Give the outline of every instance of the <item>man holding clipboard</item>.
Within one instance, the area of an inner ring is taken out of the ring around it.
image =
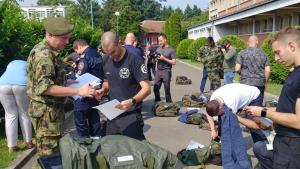
[[[102,35],[101,39],[101,43],[103,50],[108,56],[107,58],[103,58],[104,80],[103,85],[101,89],[96,91],[96,96],[99,100],[105,94],[109,91],[109,96],[111,100],[115,99],[121,102],[115,107],[125,111],[117,117],[107,121],[106,131],[106,135],[113,135],[118,134],[123,135],[140,140],[144,140],[145,138],[143,131],[144,122],[141,114],[142,102],[150,93],[150,87],[148,79],[148,74],[147,69],[142,60],[133,54],[128,51],[118,43],[118,39],[116,33],[112,32],[107,32]]]

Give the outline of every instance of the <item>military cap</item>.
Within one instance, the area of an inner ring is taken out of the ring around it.
[[[53,35],[58,36],[67,34],[73,31],[74,27],[74,25],[69,22],[66,18],[62,17],[49,17],[45,19],[44,23],[44,27],[46,31],[47,32]]]

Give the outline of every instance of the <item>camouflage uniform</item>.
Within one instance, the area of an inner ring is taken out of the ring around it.
[[[219,47],[209,48],[211,47],[205,46],[203,47],[201,47],[199,51],[197,56],[199,61],[203,63],[203,64],[206,68],[207,74],[208,72],[208,77],[211,83],[211,90],[215,90],[221,86],[221,75],[223,71],[222,66],[224,58],[224,56]]]
[[[28,60],[27,73],[28,77],[27,88],[27,93],[31,100],[30,99],[29,112],[28,110],[29,115],[32,119],[33,126],[35,130],[36,134],[36,139],[37,145],[38,155],[43,156],[52,154],[58,150],[58,141],[61,136],[61,129],[64,118],[64,105],[66,102],[67,97],[55,97],[42,94],[52,85],[66,86],[65,72],[61,61],[58,56],[59,52],[51,48],[45,39],[35,46],[30,53]]]

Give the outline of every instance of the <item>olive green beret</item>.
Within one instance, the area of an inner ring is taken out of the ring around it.
[[[44,27],[46,31],[47,32],[53,35],[58,36],[67,34],[73,31],[74,27],[74,25],[70,23],[69,22],[66,18],[60,17],[49,17],[44,20]]]

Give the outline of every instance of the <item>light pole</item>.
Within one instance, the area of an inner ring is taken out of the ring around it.
[[[116,32],[118,36],[118,18],[120,14],[119,11],[116,11],[115,14],[117,18],[117,23],[116,21],[117,25],[117,32]]]
[[[90,0],[90,10],[91,16],[91,20],[92,30],[94,25],[93,20],[93,11],[92,0]]]

